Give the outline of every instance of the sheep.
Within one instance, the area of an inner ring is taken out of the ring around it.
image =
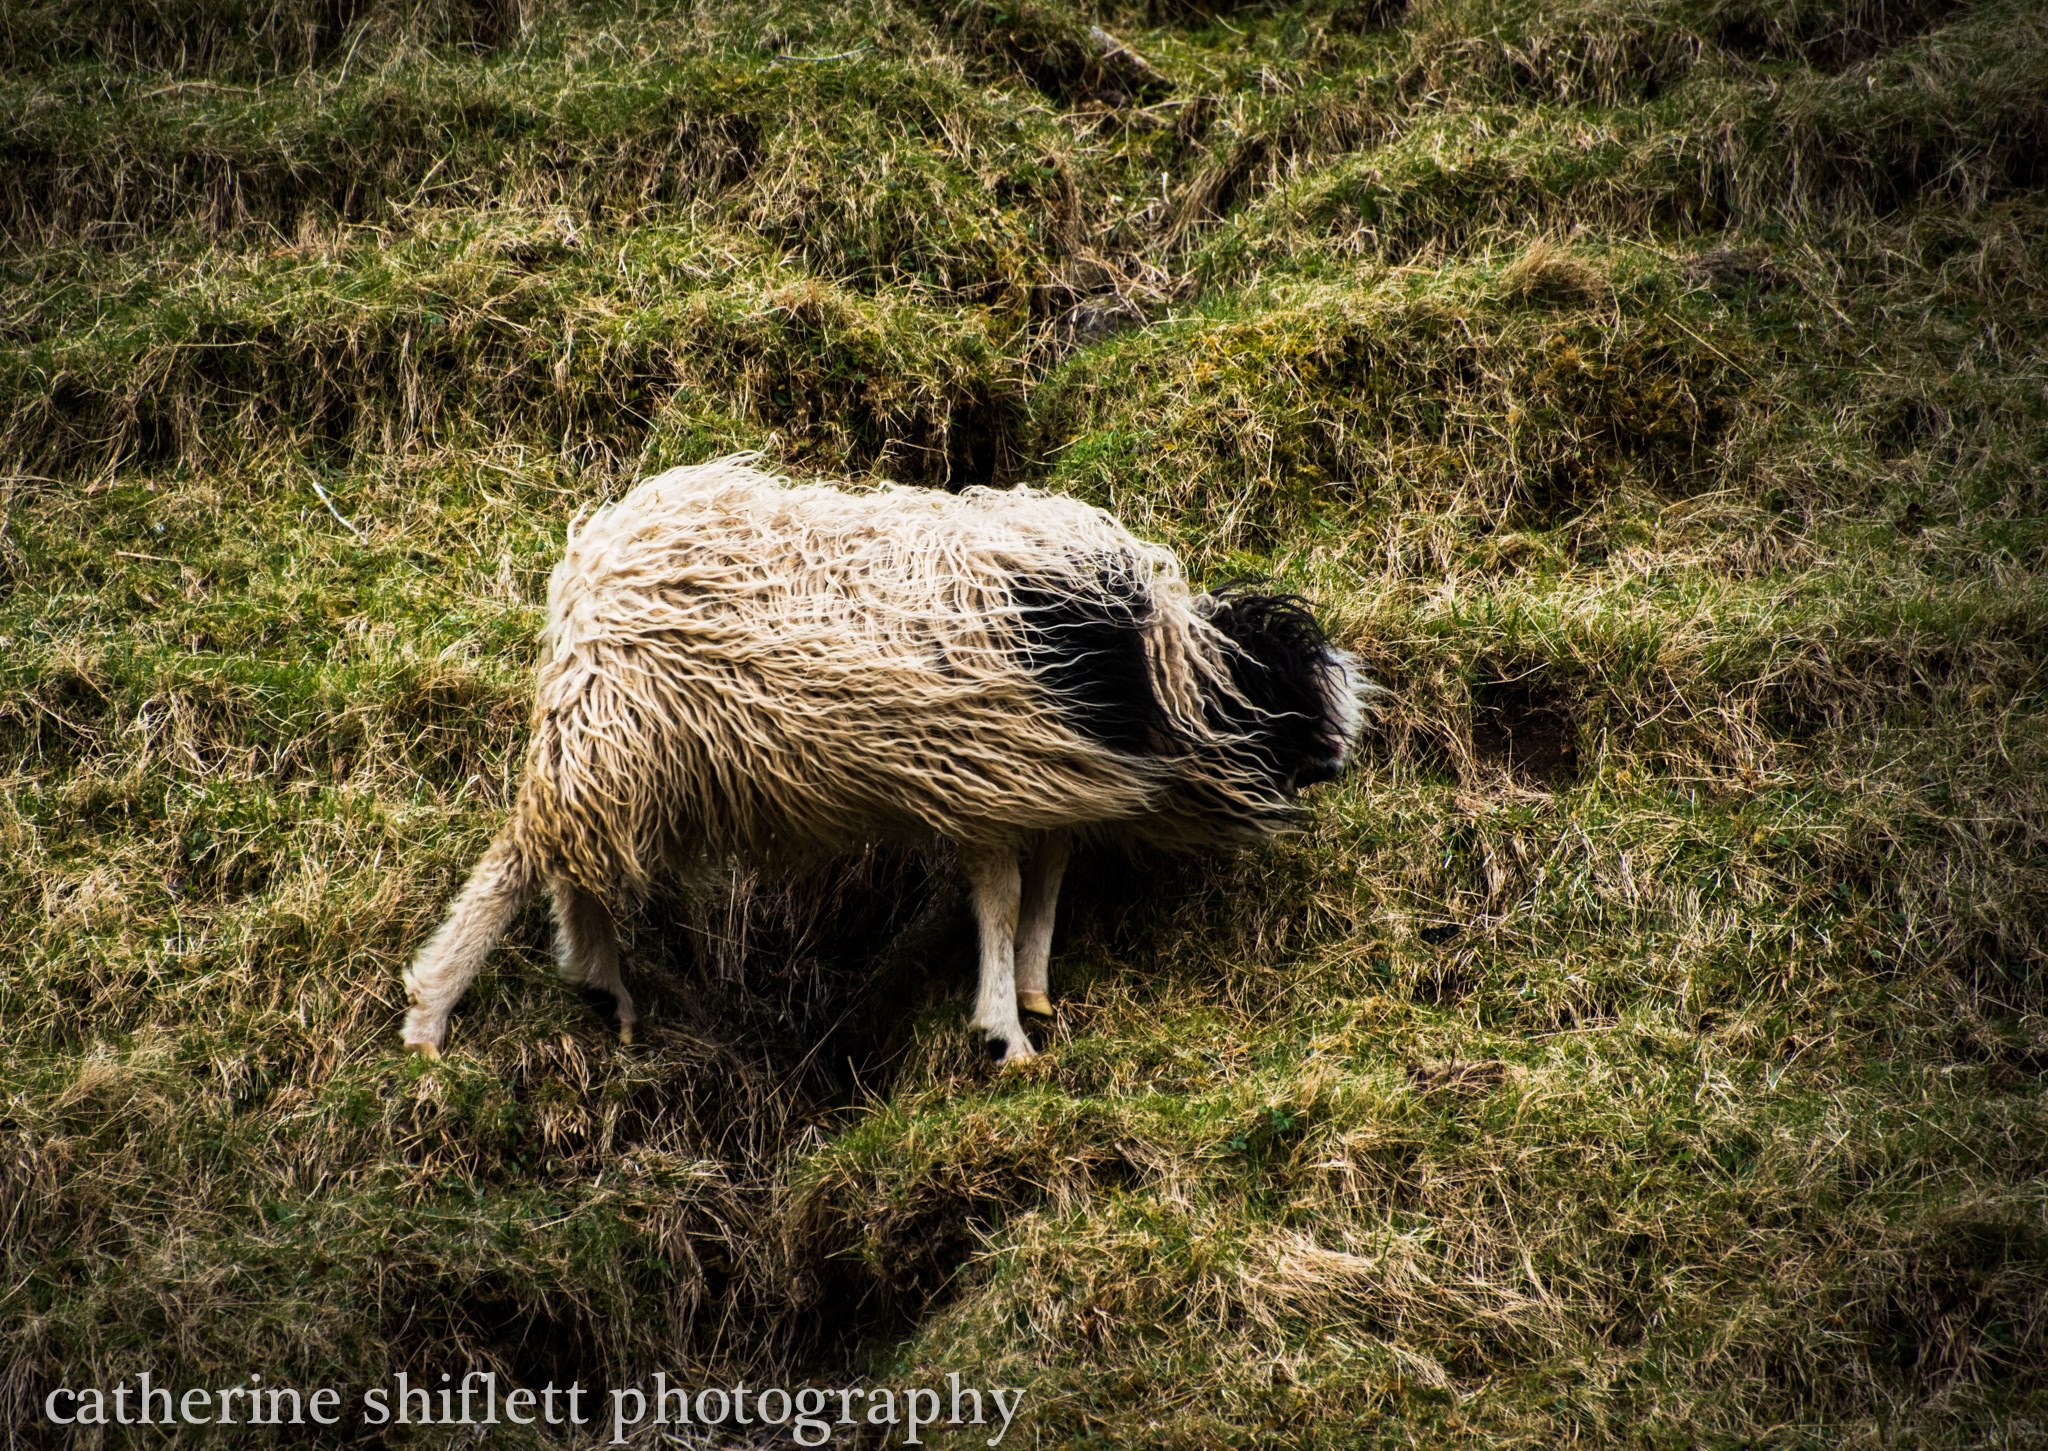
[[[612,996],[622,1039],[631,1042],[636,1009],[620,977],[612,904],[645,895],[662,875],[714,858],[802,863],[875,842],[952,843],[965,870],[980,934],[980,975],[972,1022],[1006,1063],[1034,1054],[1019,1013],[1050,1014],[1048,962],[1058,887],[1077,833],[1182,845],[1260,838],[1289,825],[1300,789],[1338,774],[1357,739],[1368,683],[1297,598],[1232,589],[1195,594],[1173,556],[1084,502],[1024,488],[945,492],[892,485],[791,484],[738,455],[653,476],[573,530],[551,582],[528,754],[512,814],[407,972],[406,1046],[438,1057],[450,1012],[523,902],[543,884],[552,898],[559,965],[567,980]]]

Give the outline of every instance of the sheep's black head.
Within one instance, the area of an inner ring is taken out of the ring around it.
[[[1257,593],[1241,585],[1228,585],[1195,601],[1197,612],[1228,644],[1232,689],[1214,691],[1206,703],[1209,726],[1231,738],[1238,759],[1282,798],[1335,776],[1343,769],[1361,727],[1363,697],[1370,689],[1352,656],[1333,647],[1305,601],[1293,595]],[[1155,695],[1145,639],[1155,608],[1137,561],[1128,555],[1086,556],[1085,566],[1055,579],[1020,578],[1010,585],[1026,659],[1053,690],[1074,725],[1100,742],[1133,754],[1174,755],[1191,747]]]
[[[1212,701],[1218,724],[1244,738],[1257,768],[1281,791],[1289,795],[1337,776],[1346,764],[1362,725],[1361,699],[1367,688],[1361,669],[1348,653],[1333,647],[1306,602],[1297,596],[1252,593],[1239,586],[1226,586],[1202,600],[1208,622],[1234,645],[1230,669],[1239,698]]]

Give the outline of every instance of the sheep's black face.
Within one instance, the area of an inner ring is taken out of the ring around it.
[[[1361,677],[1351,656],[1332,647],[1305,601],[1296,596],[1253,593],[1230,585],[1199,600],[1199,613],[1234,646],[1229,664],[1236,696],[1220,692],[1207,703],[1210,726],[1238,740],[1247,765],[1284,797],[1334,777],[1343,769],[1359,729]],[[1154,609],[1136,560],[1125,556],[1101,556],[1059,580],[1019,579],[1010,586],[1027,660],[1055,691],[1073,724],[1098,741],[1131,754],[1172,754],[1187,747],[1154,693],[1144,640]]]
[[[1219,724],[1247,739],[1257,767],[1279,791],[1291,795],[1309,786],[1335,778],[1344,767],[1360,727],[1359,675],[1350,655],[1333,648],[1305,601],[1296,596],[1255,594],[1227,587],[1206,598],[1209,622],[1236,646],[1231,669],[1240,700],[1219,700],[1211,703]]]

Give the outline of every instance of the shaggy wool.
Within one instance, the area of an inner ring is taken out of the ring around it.
[[[704,856],[800,858],[872,840],[1001,841],[1048,829],[1107,826],[1154,839],[1212,841],[1261,833],[1285,822],[1289,804],[1215,723],[1214,700],[1233,695],[1228,642],[1208,624],[1175,559],[1088,504],[1023,488],[946,493],[899,486],[792,485],[756,468],[744,454],[653,476],[575,529],[552,581],[528,764],[510,836],[529,865],[605,896],[646,890],[663,871]],[[1137,606],[1159,725],[1146,752],[1115,749],[1088,731],[1033,657],[1032,616],[1013,586],[1029,580],[1034,601],[1064,590],[1084,609],[1100,602],[1106,578],[1123,580]]]

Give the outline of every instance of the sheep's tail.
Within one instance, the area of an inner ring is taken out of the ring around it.
[[[405,1045],[431,1058],[436,1057],[445,1038],[448,1014],[476,976],[490,950],[539,883],[539,874],[509,824],[491,843],[453,903],[446,918],[405,973],[404,981],[411,1004],[404,1028]]]

